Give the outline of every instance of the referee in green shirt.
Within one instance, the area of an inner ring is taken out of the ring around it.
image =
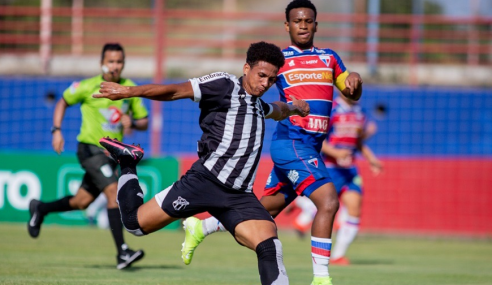
[[[101,82],[115,82],[125,86],[136,86],[133,81],[120,77],[124,66],[125,55],[122,46],[116,43],[109,43],[103,46],[101,57],[101,64],[102,74],[74,83],[63,93],[63,97],[57,102],[53,115],[52,140],[53,149],[59,154],[64,150],[64,140],[62,123],[67,107],[80,103],[82,122],[79,135],[77,137],[78,142],[77,157],[85,172],[82,183],[75,196],[66,196],[58,200],[50,202],[42,202],[38,200],[30,200],[30,219],[28,223],[28,232],[31,237],[35,238],[39,235],[41,224],[48,213],[70,211],[76,209],[86,209],[98,196],[102,191],[107,197],[107,208],[109,223],[114,241],[117,249],[117,269],[123,269],[130,266],[134,262],[140,260],[144,255],[143,250],[133,251],[127,246],[124,239],[120,212],[116,200],[117,189],[116,162],[106,155],[99,142],[100,138],[108,136],[122,140],[124,133],[129,133],[131,129],[144,130],[148,129],[148,112],[140,98],[133,98],[119,101],[103,100],[92,98],[92,94],[98,93]]]

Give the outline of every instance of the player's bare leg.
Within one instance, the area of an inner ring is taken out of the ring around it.
[[[277,215],[281,213],[283,209],[287,206],[284,194],[280,192],[275,193],[275,194],[267,196],[263,196],[260,200],[261,203],[270,214],[274,219]]]
[[[95,199],[93,195],[89,193],[86,189],[82,188],[79,188],[78,192],[73,197],[69,199],[69,204],[72,209],[76,209],[83,210],[87,208]]]

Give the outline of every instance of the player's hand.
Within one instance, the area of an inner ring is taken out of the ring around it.
[[[125,135],[130,135],[132,132],[132,118],[127,114],[122,114],[121,118],[120,119],[124,132]]]
[[[102,82],[100,85],[99,94],[93,94],[92,97],[95,98],[105,98],[115,101],[113,100],[118,100],[130,97],[129,94],[129,87],[127,86],[123,86],[119,84],[112,82]]]
[[[370,168],[372,172],[375,176],[379,175],[383,170],[383,164],[380,160],[376,159],[371,161],[370,162]]]
[[[132,126],[132,121],[131,117],[127,114],[122,114],[120,120],[123,127],[123,128],[128,129],[130,129]]]
[[[346,88],[343,93],[344,93],[344,95],[350,99],[354,100],[358,100],[360,98],[361,94],[361,90],[360,90],[363,83],[362,79],[359,74],[355,72],[351,72],[347,77],[344,83],[345,83]]]
[[[56,152],[59,154],[64,151],[64,139],[62,134],[61,131],[57,131],[53,133],[52,138],[52,146],[55,152]]]
[[[310,107],[308,103],[306,101],[302,100],[298,100],[292,95],[288,96],[291,98],[292,102],[292,106],[296,107],[295,113],[296,112],[299,116],[303,117],[306,117],[310,112]]]

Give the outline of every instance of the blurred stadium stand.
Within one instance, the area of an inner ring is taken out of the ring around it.
[[[367,14],[369,0],[339,1],[314,1],[319,9],[319,28],[315,44],[338,51],[349,69],[361,72],[366,83],[361,103],[378,125],[378,132],[368,143],[386,164],[386,171],[380,177],[372,177],[363,161],[360,162],[367,193],[363,211],[362,230],[404,232],[433,232],[492,236],[492,190],[492,94],[492,22],[492,13],[486,13],[487,1],[468,1],[484,8],[482,12],[471,9],[468,15],[447,15],[439,5],[442,1],[381,1],[380,15]],[[100,47],[106,42],[115,41],[123,44],[127,53],[127,65],[123,75],[135,79],[138,84],[184,79],[217,70],[239,74],[248,45],[253,41],[268,40],[283,47],[288,45],[288,35],[283,28],[285,1],[273,1],[267,6],[256,0],[244,1],[225,0],[203,1],[124,1],[52,0],[52,10],[43,12],[51,14],[51,34],[43,38],[41,5],[49,0],[7,1],[0,1],[0,79],[0,152],[52,152],[50,130],[54,104],[72,81],[99,73]],[[188,100],[154,105],[146,101],[153,112],[160,112],[164,118],[160,133],[136,133],[126,138],[128,142],[140,142],[150,155],[172,155],[180,157],[185,169],[196,156],[196,142],[201,134],[198,123],[198,105]],[[80,120],[78,106],[68,109],[63,126],[66,152],[74,153]],[[268,153],[275,122],[268,122],[262,165],[258,173],[256,193],[260,192],[271,167]],[[273,87],[265,96],[266,101],[277,100],[277,90]],[[161,3],[165,8],[157,14],[151,5]],[[425,3],[417,12],[411,3]],[[279,221],[280,225],[288,226],[286,219]],[[0,169],[8,167],[0,162]]]
[[[98,70],[97,60],[102,44],[112,41],[121,42],[126,48],[131,67],[126,70],[126,76],[152,78],[155,73],[155,60],[161,58],[168,77],[178,78],[194,76],[220,68],[229,71],[237,71],[237,65],[242,63],[245,51],[252,41],[267,40],[284,47],[288,45],[288,36],[283,29],[285,1],[271,1],[266,5],[260,1],[215,0],[211,1],[166,1],[162,0],[146,1],[42,0],[4,1],[0,8],[0,74],[91,75]],[[329,47],[338,52],[349,67],[362,73],[367,82],[385,83],[459,85],[490,85],[492,58],[492,6],[485,1],[468,1],[469,14],[459,16],[446,14],[442,3],[429,0],[404,0],[396,2],[385,0],[324,1],[315,1],[319,10],[318,18],[319,26],[315,44],[320,47]],[[374,12],[373,3],[379,3],[380,9]],[[162,7],[159,12],[153,6]],[[452,0],[446,5],[454,5]]]

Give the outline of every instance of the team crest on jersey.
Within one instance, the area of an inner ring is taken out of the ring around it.
[[[329,55],[320,55],[319,57],[328,68],[330,66],[331,58],[331,56]]]
[[[290,170],[287,176],[288,176],[288,178],[291,182],[295,184],[296,182],[299,178],[299,173],[295,170]]]
[[[308,163],[316,167],[317,169],[318,167],[318,159],[316,158],[315,158],[308,160]]]
[[[178,196],[178,199],[174,201],[173,202],[172,204],[174,209],[177,211],[182,210],[191,203],[188,202],[188,201],[180,196]]]
[[[69,88],[71,93],[73,94],[79,86],[80,84],[80,82],[73,82]]]

